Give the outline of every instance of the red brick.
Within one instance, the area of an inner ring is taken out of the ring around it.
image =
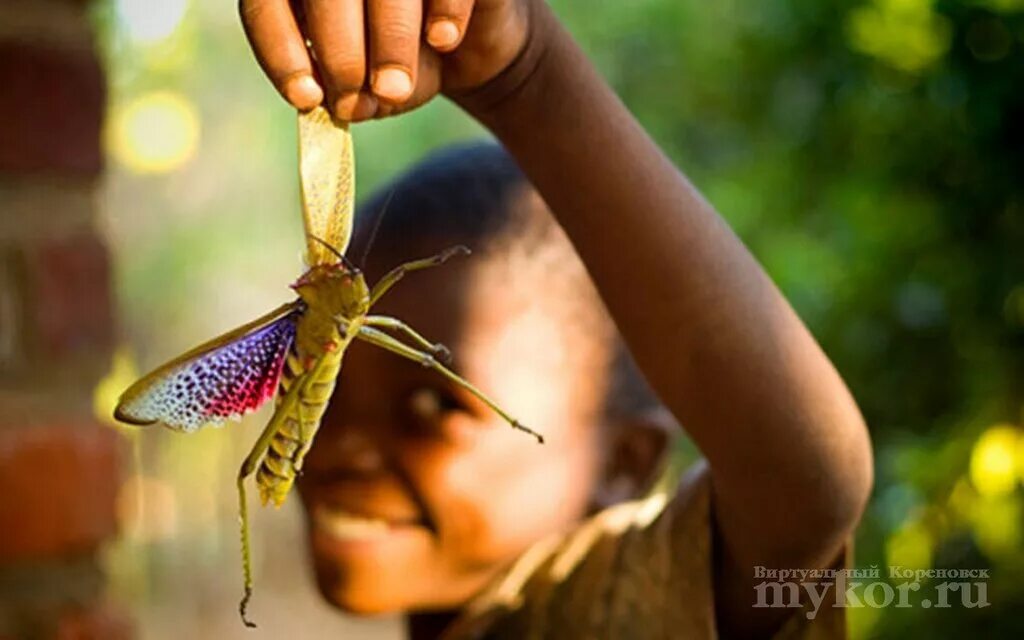
[[[0,562],[20,561],[76,554],[93,550],[104,540],[116,533],[115,498],[118,484],[117,435],[109,428],[91,423],[26,427],[0,427],[0,522]]]
[[[63,238],[41,238],[23,249],[25,265],[27,331],[34,333],[26,343],[32,344],[39,354],[51,361],[63,362],[84,354],[104,354],[111,349],[114,338],[109,258],[105,246],[94,234],[87,232]]]
[[[64,51],[28,42],[0,42],[0,73],[4,86],[0,94],[0,173],[66,172],[94,175],[102,169],[100,136],[105,98],[105,84],[103,72],[96,56],[73,50]]]

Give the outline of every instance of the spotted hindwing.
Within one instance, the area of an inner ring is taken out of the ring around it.
[[[295,338],[297,321],[302,311],[299,302],[287,304],[252,322],[200,346],[155,370],[131,386],[121,397],[114,416],[125,422],[142,425],[160,422],[175,430],[191,432],[206,424],[218,424],[229,418],[237,418],[256,409],[276,393],[286,358]]]

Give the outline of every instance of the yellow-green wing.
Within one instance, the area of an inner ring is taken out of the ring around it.
[[[338,258],[314,238],[318,238],[344,254],[351,237],[354,219],[354,156],[351,135],[346,124],[337,123],[322,106],[307,113],[300,113],[298,117],[300,181],[304,224],[307,237],[307,263],[311,266],[336,262]]]

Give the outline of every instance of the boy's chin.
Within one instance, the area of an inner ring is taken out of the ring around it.
[[[416,540],[410,545],[407,540],[390,541],[385,545],[369,545],[363,550],[356,541],[342,543],[314,531],[311,537],[309,550],[318,589],[325,600],[333,606],[350,614],[367,616],[393,614],[414,608],[425,595],[429,597],[429,589],[424,584],[425,579],[429,585],[429,574]]]
[[[379,589],[373,588],[362,588],[339,579],[336,575],[326,575],[318,569],[317,574],[317,585],[321,595],[329,604],[347,614],[359,616],[378,616],[401,613],[407,608],[407,604],[398,600],[393,591],[389,593],[381,593]]]
[[[417,583],[413,575],[407,573],[402,580],[382,580],[380,574],[368,575],[357,572],[348,573],[336,564],[313,561],[317,587],[322,597],[332,606],[347,614],[359,616],[377,616],[457,609],[476,593],[471,589],[463,593],[456,590],[438,589],[428,583]]]

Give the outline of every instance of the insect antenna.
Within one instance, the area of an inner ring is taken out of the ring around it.
[[[382,206],[380,212],[376,218],[362,255],[359,263],[365,268],[370,251],[375,241],[387,211],[395,192],[394,186],[388,193]]]
[[[340,262],[350,271],[359,271],[359,269],[344,255],[326,241],[314,235],[309,234],[309,237],[318,242],[328,249],[333,254],[338,257]]]

